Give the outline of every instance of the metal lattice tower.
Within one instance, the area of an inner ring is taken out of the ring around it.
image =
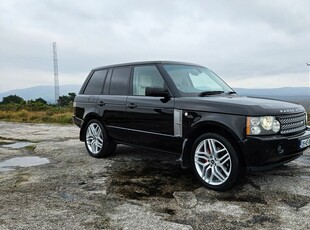
[[[59,86],[58,69],[58,64],[57,53],[57,49],[56,42],[53,42],[53,55],[54,71],[54,82],[55,98],[55,104],[58,104],[59,94]]]

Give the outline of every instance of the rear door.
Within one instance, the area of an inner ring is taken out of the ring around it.
[[[127,142],[126,127],[126,101],[128,96],[129,90],[129,82],[131,70],[132,66],[126,66],[122,67],[115,67],[110,69],[103,91],[102,95],[97,97],[97,113],[101,116],[103,124],[104,124],[107,130],[109,135],[114,139],[118,141]]]

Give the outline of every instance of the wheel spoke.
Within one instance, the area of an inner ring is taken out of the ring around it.
[[[217,166],[215,166],[214,169],[214,173],[216,176],[220,181],[224,181],[225,180],[227,176],[224,176],[221,172]]]
[[[214,171],[213,173],[214,169],[211,167],[210,166],[211,170],[211,171],[209,179],[207,180],[211,185],[213,183],[214,175]]]
[[[219,154],[220,153],[226,151],[226,148],[222,148],[224,149],[216,150],[216,158]]]
[[[98,139],[99,142],[100,140],[100,143],[103,143],[103,140],[101,136],[99,136]]]
[[[229,159],[230,161],[230,155],[227,153],[218,160],[221,164],[221,165],[225,164]]]
[[[202,178],[205,180],[209,180],[208,177],[208,171],[212,170],[212,169],[210,165],[208,166],[203,168],[202,173]]]
[[[92,142],[91,145],[92,153],[98,153],[96,151],[96,147],[95,142]]]
[[[201,165],[203,168],[205,165],[206,164],[198,160],[195,160],[195,163]]]
[[[204,152],[202,153],[207,154],[205,153],[210,154],[208,150],[207,143],[205,139],[203,142],[203,146]]]
[[[96,135],[97,136],[99,136],[101,131],[100,127],[98,126],[95,127]]]
[[[215,144],[213,139],[208,139],[208,146],[210,151],[210,155],[213,155],[214,156],[216,152],[216,149]]]
[[[226,177],[228,177],[230,173],[225,169],[226,168],[222,166],[224,165],[218,165],[218,168],[219,166],[224,173],[225,173]]]
[[[196,158],[195,163],[203,167],[210,165],[210,162],[208,161],[202,162],[197,159]]]
[[[94,137],[96,136],[96,130],[94,126],[95,126],[93,123],[91,126],[90,124],[90,128],[89,126],[91,132]]]
[[[98,140],[96,143],[96,146],[101,149],[102,147],[102,142],[101,144]]]
[[[89,136],[86,138],[87,143],[91,143],[93,141],[93,137]]]
[[[201,159],[207,161],[209,160],[209,157],[205,155],[200,155],[196,156],[197,159]]]

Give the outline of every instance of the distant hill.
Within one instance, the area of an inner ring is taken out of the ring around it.
[[[276,97],[278,96],[283,97],[281,96],[290,97],[305,97],[310,98],[310,91],[309,87],[283,87],[285,88],[257,89],[239,88],[235,88],[235,91],[239,93],[240,95],[253,96],[269,96]]]
[[[240,95],[245,96],[262,97],[267,98],[271,98],[289,101],[294,102],[301,104],[310,112],[310,89],[307,87],[286,87],[284,88],[260,89],[236,88],[233,89]],[[17,95],[27,100],[36,99],[41,97],[50,103],[54,103],[54,87],[51,85],[47,85],[43,86],[37,86],[29,88],[12,90],[4,93],[0,93],[0,99],[2,102],[2,98],[9,95]],[[66,95],[70,92],[78,93],[80,89],[81,85],[61,85],[60,88],[60,95]]]
[[[37,86],[28,88],[12,90],[2,93],[0,93],[0,101],[2,101],[2,98],[9,95],[16,95],[21,97],[26,100],[36,99],[40,97],[50,103],[54,103],[55,99],[54,98],[54,86],[52,85],[46,85],[44,86]],[[81,86],[79,85],[63,85],[59,87],[60,95],[60,96],[65,95],[66,95],[70,92],[73,92],[77,94],[79,91]]]

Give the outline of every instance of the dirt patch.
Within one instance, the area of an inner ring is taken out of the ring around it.
[[[173,193],[176,191],[193,191],[201,186],[189,170],[182,170],[178,163],[168,162],[163,162],[152,160],[148,161],[118,162],[117,162],[111,170],[113,171],[112,182],[110,186],[109,192],[119,194],[126,198],[140,200],[154,197],[173,198]]]

